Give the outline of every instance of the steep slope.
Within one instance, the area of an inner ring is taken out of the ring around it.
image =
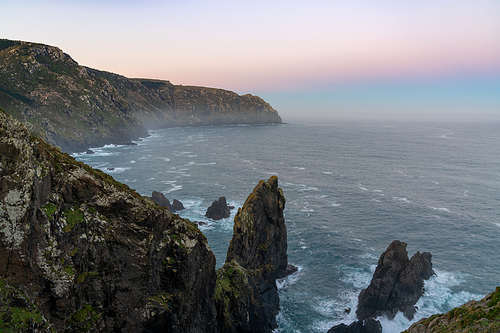
[[[215,259],[204,236],[193,223],[178,216],[142,197],[128,187],[113,180],[110,176],[86,166],[31,135],[25,127],[0,110],[0,182],[0,294],[9,307],[4,307],[0,325],[3,331],[16,331],[15,327],[34,326],[39,329],[71,332],[94,331],[142,332],[163,330],[167,332],[215,332],[217,327],[214,301],[215,275]],[[21,311],[30,312],[24,316],[15,316]],[[20,292],[22,297],[12,297]]]
[[[281,123],[281,118],[273,108],[257,96],[241,95],[225,90],[200,87],[176,86],[167,81],[140,79],[130,79],[123,76],[78,65],[72,58],[56,47],[40,44],[1,39],[0,44],[0,107],[17,119],[28,125],[33,133],[44,136],[50,142],[60,146],[67,152],[82,151],[91,146],[97,146],[109,143],[126,143],[139,137],[147,135],[146,128],[153,129],[180,126],[188,126],[234,124],[260,124]]]
[[[479,301],[471,301],[444,314],[437,314],[413,324],[405,333],[440,333],[463,332],[476,332],[493,333],[500,332],[500,287],[497,287],[495,291]]]

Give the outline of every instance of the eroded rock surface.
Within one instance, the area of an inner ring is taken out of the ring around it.
[[[229,206],[228,207],[227,202],[225,197],[220,197],[218,200],[214,201],[211,205],[207,210],[205,216],[214,220],[219,220],[221,219],[230,217],[230,210],[235,208],[233,206]]]
[[[406,243],[395,240],[389,246],[381,256],[371,282],[367,288],[362,290],[358,298],[359,299],[358,306],[356,313],[359,319],[374,318],[381,315],[386,315],[391,319],[396,315],[397,311],[402,311],[407,318],[412,319],[416,310],[414,306],[424,291],[424,281],[430,278],[434,273],[431,260],[432,256],[428,251],[423,253],[417,252],[409,261],[406,249]]]
[[[0,110],[0,290],[10,312],[36,307],[32,318],[26,317],[25,322],[7,323],[11,327],[37,328],[58,331],[139,332],[156,331],[179,332],[217,332],[214,292],[216,275],[215,258],[208,245],[205,237],[194,224],[175,215],[149,201],[103,172],[91,168],[31,135],[24,126]],[[6,296],[9,290],[22,292],[24,298],[17,300]],[[23,320],[7,313],[5,318]]]
[[[179,211],[185,209],[182,203],[176,199],[175,198],[171,204],[169,200],[160,192],[154,191],[152,192],[152,196],[151,198],[153,202],[163,207],[167,207],[171,212],[174,212]]]
[[[278,178],[274,176],[267,181],[260,181],[235,216],[233,229],[234,233],[230,243],[225,264],[217,273],[216,299],[219,316],[219,324],[224,332],[270,332],[277,327],[275,318],[279,309],[279,300],[276,284],[276,279],[287,274],[287,236],[284,216],[285,200],[282,190],[278,186]]]

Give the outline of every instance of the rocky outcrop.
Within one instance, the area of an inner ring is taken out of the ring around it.
[[[228,251],[227,261],[221,269],[215,272],[215,258],[204,236],[194,223],[175,215],[99,170],[95,170],[30,134],[26,127],[0,109],[0,316],[0,331],[81,332],[224,332],[269,332],[276,327],[276,315],[279,308],[276,279],[294,270],[287,263],[286,229],[283,214],[285,201],[276,176],[259,183],[236,216],[234,226],[235,233]]]
[[[479,301],[471,301],[444,314],[436,314],[428,318],[423,319],[410,326],[404,333],[427,333],[450,332],[500,332],[500,287],[497,287],[495,292],[488,295]]]
[[[424,281],[430,278],[434,273],[431,260],[432,255],[428,252],[421,253],[417,252],[409,261],[406,249],[406,243],[395,240],[389,246],[381,256],[371,282],[367,288],[362,290],[358,298],[358,307],[356,312],[358,319],[374,318],[381,315],[385,315],[391,319],[395,316],[398,311],[402,311],[407,318],[412,319],[416,310],[414,306],[424,291]]]
[[[185,209],[182,203],[176,199],[175,198],[171,204],[169,200],[160,192],[154,191],[152,192],[152,196],[151,198],[153,202],[163,207],[167,207],[171,212],[174,212],[179,211]]]
[[[227,202],[225,197],[220,197],[218,200],[214,201],[211,205],[207,210],[205,216],[214,220],[219,220],[221,219],[230,217],[230,210],[235,208],[233,207],[235,206],[229,206],[228,207]]]
[[[259,97],[247,94],[242,96],[230,91],[201,87],[173,85],[168,81],[141,79],[131,79],[123,76],[78,65],[79,64],[57,47],[33,43],[0,39],[0,107],[13,116],[27,125],[34,134],[44,137],[51,143],[59,145],[65,152],[74,152],[85,151],[90,147],[100,146],[111,143],[123,144],[148,135],[146,129],[153,129],[180,126],[218,125],[229,124],[262,124],[281,123],[281,118],[273,108]]]
[[[340,324],[331,328],[327,333],[382,333],[382,327],[379,321],[370,318],[363,321],[362,320],[353,322],[349,325],[344,324]]]
[[[177,199],[173,199],[171,206],[169,209],[173,212],[178,212],[176,211],[184,210],[185,208],[182,203],[178,200]]]
[[[95,332],[218,332],[214,294],[216,277],[214,256],[205,237],[194,224],[152,203],[105,173],[91,168],[31,135],[25,127],[0,110],[0,294],[2,299],[3,325],[14,331],[21,327],[50,331]]]
[[[215,294],[219,325],[223,332],[270,332],[277,327],[275,318],[279,309],[279,299],[275,280],[287,274],[287,236],[284,216],[285,200],[282,190],[278,186],[278,178],[274,176],[267,181],[260,181],[235,216],[233,229],[234,233],[230,243],[225,264],[217,273],[217,282]]]

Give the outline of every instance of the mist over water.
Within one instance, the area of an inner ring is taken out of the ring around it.
[[[163,192],[167,198],[180,200],[186,208],[180,215],[189,219],[209,223],[201,228],[217,258],[217,267],[222,266],[231,237],[235,208],[230,218],[212,222],[204,216],[207,207],[221,196],[226,196],[229,205],[240,207],[259,181],[277,174],[286,199],[285,214],[288,233],[288,261],[299,267],[299,272],[279,282],[281,309],[278,332],[325,332],[335,324],[354,321],[358,294],[370,281],[380,255],[395,238],[407,242],[410,256],[417,252],[430,251],[436,275],[426,282],[426,292],[417,305],[419,309],[413,322],[438,312],[444,312],[469,300],[481,298],[500,284],[500,250],[498,243],[500,230],[500,124],[477,123],[469,124],[343,122],[332,125],[229,126],[167,129],[154,131],[136,146],[109,146],[94,149],[95,155],[76,154],[77,159],[104,171],[145,195],[150,196],[153,190]],[[385,332],[400,332],[412,324],[399,313],[394,320],[381,319]],[[353,309],[349,315],[344,312],[347,308]]]

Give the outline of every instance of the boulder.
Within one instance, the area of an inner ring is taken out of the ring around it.
[[[170,201],[160,192],[154,191],[152,193],[152,198],[151,196],[152,201],[161,206],[166,207],[172,212],[180,211],[181,210],[185,209],[183,205],[179,200],[175,199],[173,201],[171,205]]]
[[[86,154],[94,154],[96,153],[92,150],[88,149],[86,152]]]
[[[179,210],[184,210],[185,208],[182,203],[179,200],[175,199],[174,198],[171,207],[169,208],[172,212],[181,211]]]
[[[424,292],[424,281],[430,278],[434,273],[431,260],[432,256],[428,251],[423,253],[417,252],[409,261],[406,249],[407,244],[401,241],[395,240],[389,246],[379,259],[378,264],[370,284],[367,288],[362,290],[358,298],[358,307],[356,312],[358,319],[374,318],[381,315],[385,315],[390,319],[394,318],[398,311],[402,311],[407,318],[411,320],[416,310],[415,305],[418,300]]]
[[[153,191],[152,194],[152,201],[161,206],[169,208],[171,207],[171,203],[170,202],[161,192]]]
[[[219,220],[221,219],[230,217],[230,210],[235,207],[231,206],[227,206],[227,202],[225,197],[220,197],[219,199],[213,202],[211,206],[207,209],[205,216],[214,220]]]

